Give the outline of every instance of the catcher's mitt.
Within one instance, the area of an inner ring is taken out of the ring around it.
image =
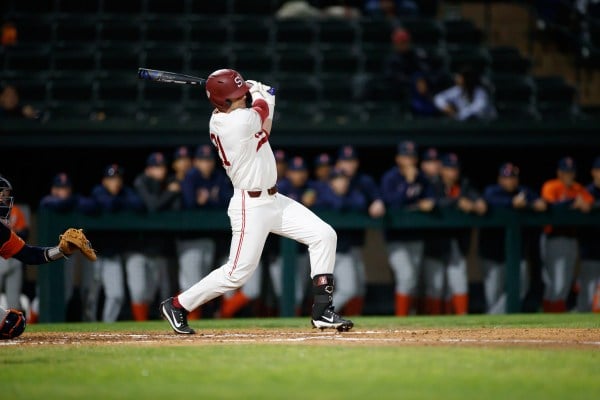
[[[63,234],[59,236],[59,248],[62,253],[68,256],[78,250],[90,261],[96,261],[96,253],[91,244],[84,234],[82,229],[68,228]]]
[[[0,316],[0,340],[11,339],[15,338],[19,336],[24,332],[26,325],[26,319],[23,313],[17,310],[12,309],[8,309],[3,316]]]

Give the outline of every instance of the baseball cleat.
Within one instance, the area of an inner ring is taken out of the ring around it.
[[[334,311],[334,307],[330,305],[318,319],[312,319],[311,322],[313,327],[321,330],[328,329],[335,329],[340,332],[344,332],[348,331],[353,328],[353,323],[351,320],[347,320],[343,318]]]
[[[173,298],[171,297],[164,301],[160,305],[160,312],[163,318],[167,320],[171,326],[174,331],[179,334],[195,334],[194,330],[188,326],[187,316],[188,312],[182,308],[177,308],[172,304]]]

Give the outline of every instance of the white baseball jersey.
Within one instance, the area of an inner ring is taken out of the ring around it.
[[[229,113],[215,111],[211,117],[209,126],[211,140],[217,149],[227,174],[235,189],[252,190],[265,190],[274,186],[277,178],[276,163],[273,152],[268,141],[269,136],[262,128],[261,116],[255,108],[237,109]]]

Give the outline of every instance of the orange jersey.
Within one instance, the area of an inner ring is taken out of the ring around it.
[[[18,205],[14,205],[11,211],[9,219],[9,227],[15,231],[19,232],[24,230],[28,228],[27,221],[25,215],[21,209]]]
[[[573,200],[580,195],[586,203],[592,204],[594,200],[593,196],[581,185],[575,182],[570,187],[566,187],[563,182],[557,179],[547,181],[543,186],[541,194],[544,200],[549,203],[559,203]]]
[[[0,223],[0,257],[7,259],[13,257],[17,253],[24,247],[25,243],[20,237],[15,234],[12,230],[2,223]]]

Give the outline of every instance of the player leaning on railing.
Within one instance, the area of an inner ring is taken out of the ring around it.
[[[68,228],[59,238],[59,245],[52,247],[40,247],[28,245],[13,231],[8,227],[8,221],[14,201],[12,194],[12,187],[8,180],[0,177],[0,256],[6,259],[11,258],[17,259],[25,264],[33,265],[49,263],[69,255],[78,250],[82,252],[87,258],[93,261],[96,259],[96,255],[88,240],[80,229]],[[21,335],[25,329],[26,319],[22,312],[14,309],[6,310],[0,307],[0,340],[16,338]]]

